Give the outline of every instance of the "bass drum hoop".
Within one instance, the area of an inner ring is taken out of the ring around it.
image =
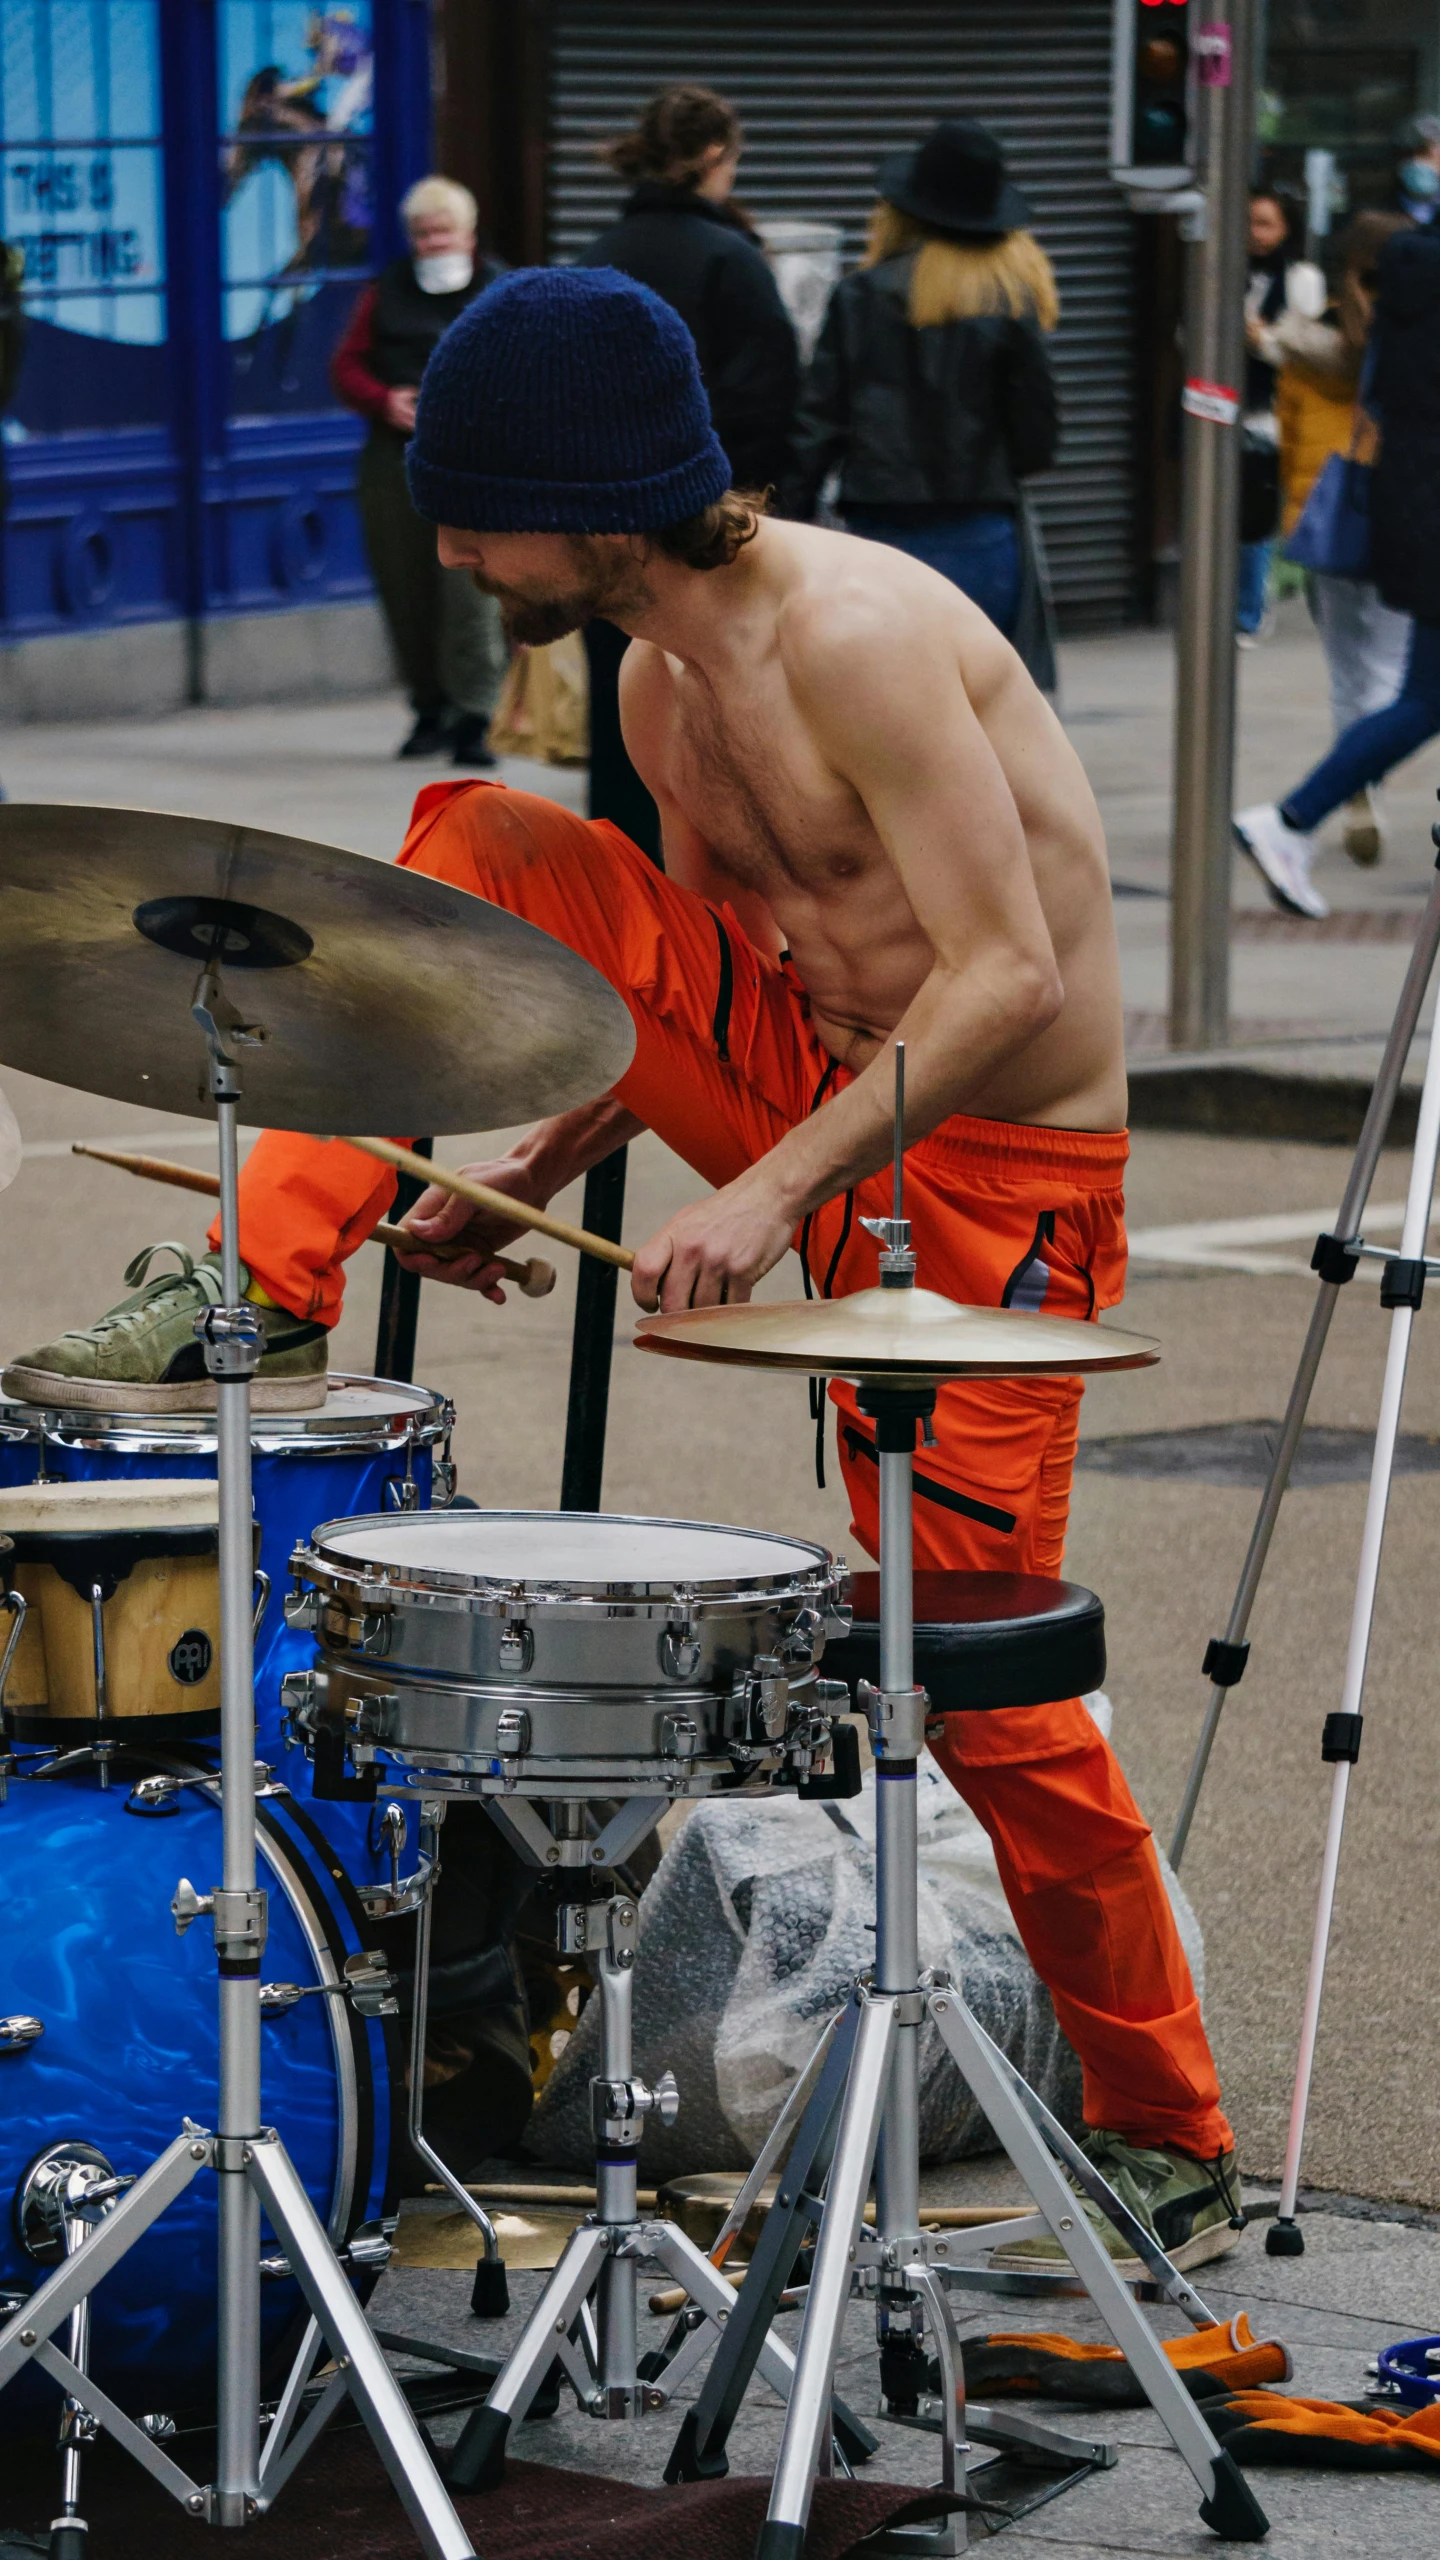
[[[368,1452],[376,1454],[446,1444],[455,1422],[454,1404],[438,1390],[346,1372],[329,1372],[332,1389],[369,1391],[389,1401],[389,1409],[332,1418],[325,1406],[308,1414],[252,1415],[251,1448],[266,1455]],[[38,1440],[43,1471],[45,1448],[113,1450],[117,1455],[210,1455],[218,1450],[216,1416],[208,1413],[170,1415],[103,1413],[79,1407],[41,1406],[23,1407],[12,1401],[0,1406],[0,1441]]]

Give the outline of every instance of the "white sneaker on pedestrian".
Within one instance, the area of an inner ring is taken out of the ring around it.
[[[1274,903],[1284,911],[1319,921],[1330,913],[1329,905],[1312,885],[1310,874],[1317,850],[1313,836],[1287,825],[1276,804],[1259,804],[1236,814],[1231,823],[1236,841],[1260,871]]]
[[[1344,805],[1344,848],[1350,859],[1360,867],[1372,867],[1381,861],[1384,844],[1384,826],[1376,792],[1367,786]]]

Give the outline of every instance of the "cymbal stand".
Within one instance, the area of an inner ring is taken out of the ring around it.
[[[1083,2172],[1082,2184],[1140,2250],[1157,2281],[1199,2324],[1207,2309],[981,2028],[949,1977],[919,1974],[917,1779],[928,1701],[913,1679],[912,1465],[917,1426],[928,1425],[937,1397],[932,1379],[862,1380],[859,1407],[875,1420],[880,1477],[880,1687],[861,1686],[876,1760],[876,1951],[822,2064],[736,2306],[666,2470],[670,2480],[720,2476],[727,2466],[724,2444],[801,2241],[819,2223],[788,2410],[756,2560],[801,2560],[815,2479],[834,2465],[831,2398],[848,2306],[856,2288],[876,2302],[883,2414],[913,2411],[928,2377],[927,2331],[942,2381],[943,2489],[956,2504],[931,2527],[905,2528],[875,2547],[945,2560],[966,2548],[968,2437],[1097,2468],[1110,2451],[990,2409],[966,2413],[961,2356],[943,2278],[945,2268],[1003,2239],[1053,2232],[1202,2493],[1201,2517],[1226,2539],[1257,2539],[1268,2527],[1247,2483],[1211,2433],[1067,2184],[1060,2163]],[[925,2022],[933,2024],[1039,2209],[1034,2216],[962,2235],[922,2232],[919,2222],[919,2041]],[[881,1239],[881,1287],[913,1287],[916,1261],[903,1211],[903,1044],[897,1047],[894,1215],[865,1223]],[[863,2221],[873,2166],[877,2199],[873,2231]]]
[[[1317,1239],[1311,1265],[1319,1276],[1317,1296],[1224,1635],[1210,1640],[1201,1669],[1212,1685],[1169,1851],[1170,1864],[1179,1870],[1228,1694],[1243,1676],[1249,1655],[1248,1626],[1302,1432],[1340,1289],[1352,1279],[1363,1252],[1362,1221],[1440,944],[1440,862],[1419,926],[1334,1228]],[[1440,825],[1432,826],[1432,840],[1440,849]]]
[[[661,2073],[652,2089],[634,2073],[632,2025],[640,1911],[630,1893],[611,1891],[607,1897],[563,1900],[557,1908],[557,1941],[562,1955],[588,1955],[601,2008],[601,2067],[590,2085],[596,2161],[596,2207],[571,2236],[486,2401],[468,2420],[446,2470],[452,2487],[483,2490],[499,2485],[511,2429],[526,2417],[558,2366],[583,2410],[602,2420],[629,2421],[664,2409],[731,2319],[736,2296],[717,2266],[669,2218],[641,2218],[637,2202],[637,2152],[645,2122],[652,2114],[668,2127],[678,2113],[679,2093],[672,2073]],[[521,1798],[487,1798],[491,1814],[534,1864],[570,1866],[574,1887],[635,1847],[666,1809],[668,1798],[631,1798],[593,1844],[585,1836],[582,1804],[561,1798],[553,1807],[553,1829]],[[641,2260],[655,2261],[685,2288],[700,2314],[664,2355],[642,2356],[638,2345],[638,2277]],[[794,2366],[789,2346],[767,2335],[757,2339],[756,2355],[766,2378],[783,2397],[790,2391]],[[840,2406],[834,2420],[858,2454],[875,2450],[875,2440]]]
[[[354,2399],[429,2560],[474,2560],[470,2542],[440,2482],[423,2439],[292,2162],[261,2111],[260,1963],[267,1930],[267,1895],[257,1886],[254,1755],[250,1381],[261,1353],[260,1314],[242,1297],[238,1246],[237,1119],[242,1080],[233,1050],[265,1036],[259,1026],[245,1022],[225,991],[217,959],[229,929],[220,901],[208,901],[196,927],[210,953],[190,1007],[205,1040],[218,1125],[223,1293],[196,1323],[216,1388],[219,1501],[222,1883],[201,1896],[183,1879],[172,1904],[180,1930],[203,1912],[213,1920],[219,1979],[219,2117],[215,2133],[191,2122],[0,2330],[0,2390],[33,2360],[196,2519],[239,2528],[266,2510],[347,2393]],[[55,2334],[165,2209],[206,2168],[218,2177],[218,2358],[216,2478],[209,2486],[196,2482],[55,2343]],[[312,2315],[262,2446],[260,2292],[261,2210],[284,2250]],[[250,966],[284,966],[294,953],[266,947],[263,917],[237,909]],[[304,2397],[322,2342],[329,2347],[334,2369],[305,2415]]]

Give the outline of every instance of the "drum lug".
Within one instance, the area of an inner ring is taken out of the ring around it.
[[[525,1708],[512,1706],[501,1710],[496,1723],[496,1751],[502,1758],[522,1757],[529,1751],[531,1734],[531,1719]],[[525,1665],[504,1664],[504,1652],[506,1637],[501,1637],[502,1667],[529,1667]]]
[[[502,1672],[514,1675],[522,1675],[531,1669],[534,1657],[534,1633],[530,1625],[521,1620],[502,1624],[499,1640],[499,1667]],[[503,1751],[507,1746],[502,1743],[500,1747]]]
[[[668,1678],[687,1681],[693,1678],[699,1667],[702,1649],[700,1635],[691,1613],[691,1596],[681,1592],[667,1614],[667,1622],[659,1641],[658,1656],[662,1675]]]
[[[698,1755],[701,1747],[701,1739],[698,1725],[693,1717],[680,1711],[672,1710],[661,1714],[659,1725],[659,1749],[664,1756],[688,1760]]]
[[[413,1477],[407,1474],[404,1478],[394,1477],[385,1480],[385,1510],[408,1514],[416,1512],[420,1509],[419,1488]]]
[[[26,2051],[44,2035],[44,2023],[36,2016],[17,2013],[0,2017],[0,2055]]]

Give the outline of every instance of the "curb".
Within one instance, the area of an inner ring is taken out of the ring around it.
[[[1308,1074],[1273,1066],[1222,1060],[1162,1059],[1133,1061],[1129,1069],[1129,1124],[1132,1129],[1185,1130],[1211,1134],[1290,1139],[1352,1146],[1358,1141],[1374,1080],[1346,1074]],[[1420,1094],[1419,1086],[1405,1083],[1398,1094],[1385,1142],[1393,1147],[1413,1145]]]

